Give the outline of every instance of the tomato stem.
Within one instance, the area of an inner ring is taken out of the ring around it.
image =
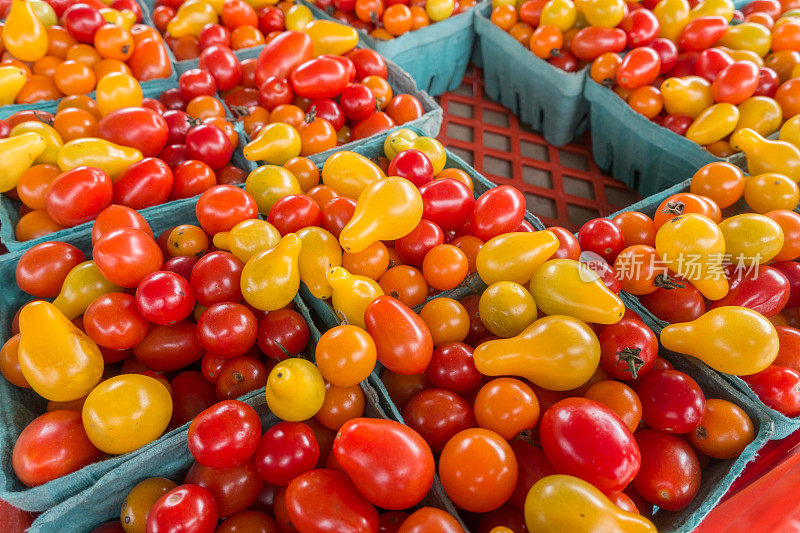
[[[638,372],[645,361],[638,355],[642,352],[640,348],[625,348],[617,353],[618,360],[626,364],[627,365],[633,379],[638,378]]]
[[[654,281],[654,285],[657,287],[666,289],[671,290],[678,288],[685,289],[685,284],[678,283],[678,282],[672,279],[669,275],[665,273],[666,274],[659,274],[655,277]]]

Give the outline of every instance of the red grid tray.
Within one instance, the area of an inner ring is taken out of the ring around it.
[[[528,209],[549,225],[561,225],[575,232],[588,219],[607,215],[640,199],[637,194],[621,183],[603,175],[592,159],[587,135],[579,142],[561,147],[550,146],[543,137],[531,131],[508,110],[497,103],[484,99],[482,71],[472,66],[457,90],[440,96],[440,103],[444,110],[444,121],[439,140],[489,178],[497,183],[513,185],[525,194]]]

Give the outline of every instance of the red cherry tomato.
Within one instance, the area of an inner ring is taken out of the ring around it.
[[[701,477],[700,466],[696,455],[689,444],[678,436],[651,429],[645,429],[636,432],[636,441],[641,451],[641,467],[638,474],[632,483],[634,489],[650,503],[668,511],[677,511],[683,508],[693,500],[700,486]]]
[[[99,460],[102,454],[90,441],[84,429],[80,410],[56,410],[39,416],[26,426],[17,438],[12,453],[11,462],[17,478],[28,487],[37,486],[66,475]]]
[[[711,47],[724,35],[728,28],[728,22],[723,16],[702,16],[689,21],[682,30],[677,43],[681,51],[690,52],[700,52]]]
[[[319,460],[320,448],[313,431],[307,424],[300,422],[280,422],[266,431],[262,437],[255,453],[255,463],[259,474],[265,481],[274,485],[285,486],[289,484],[292,479],[314,468]]]
[[[25,292],[40,298],[55,298],[59,293],[67,274],[76,266],[86,260],[82,251],[71,244],[55,241],[38,244],[29,249],[20,257],[16,267],[15,276],[18,287]]]
[[[128,107],[115,110],[106,115],[98,122],[97,131],[97,136],[113,143],[137,149],[142,152],[144,157],[153,157],[158,155],[167,144],[167,136],[168,130],[166,121],[161,115],[150,109],[142,107]]]
[[[652,330],[640,321],[629,319],[624,319],[617,323],[605,327],[598,337],[601,348],[601,358],[600,363],[604,370],[616,379],[631,381],[646,375],[653,369],[653,365],[658,354],[658,341]]]
[[[101,237],[95,244],[93,248],[93,259],[103,275],[114,284],[129,288],[136,287],[146,277],[160,269],[163,263],[163,256],[158,246],[150,235],[138,229],[132,228],[121,228]]]
[[[239,302],[242,298],[240,283],[241,273],[244,265],[242,261],[232,254],[224,251],[216,251],[205,255],[198,260],[191,272],[190,279],[191,286],[197,302],[204,306],[208,307],[221,302]]]
[[[197,335],[203,349],[216,355],[227,358],[237,357],[248,352],[255,343],[257,335],[257,322],[251,311],[242,304],[229,302],[221,302],[213,305],[204,311],[197,323]]]
[[[759,84],[759,67],[749,61],[736,61],[722,70],[712,84],[712,89],[715,101],[722,103],[729,103],[737,105],[752,96]]]
[[[151,508],[147,516],[146,529],[147,533],[164,533],[178,530],[189,531],[196,533],[213,533],[216,528],[218,520],[218,513],[217,504],[211,492],[201,486],[193,484],[188,484],[179,486],[162,496]]]
[[[246,510],[257,500],[265,484],[258,474],[254,463],[251,459],[238,466],[219,470],[212,469],[197,462],[192,464],[184,479],[184,483],[197,485],[206,489],[212,494],[217,505],[219,518],[231,516]]]
[[[641,458],[639,449],[629,429],[611,409],[597,402],[583,398],[568,398],[555,404],[546,411],[541,419],[540,436],[543,450],[548,460],[558,472],[582,478],[606,493],[619,492],[631,482],[639,470]]]
[[[160,372],[169,372],[177,370],[189,365],[203,358],[203,350],[196,336],[196,325],[192,322],[182,321],[168,325],[152,325],[144,339],[132,349],[136,359],[152,370]]]
[[[434,453],[440,453],[447,441],[461,431],[476,426],[472,406],[462,397],[448,390],[442,389],[427,389],[416,394],[406,405],[402,413],[404,422],[421,435]]]
[[[705,396],[696,381],[685,373],[675,370],[654,370],[639,380],[636,390],[642,404],[642,419],[651,428],[672,433],[687,433],[694,430],[701,423],[705,410]]]
[[[514,231],[521,223],[524,218],[525,210],[525,200],[523,194],[511,186],[503,185],[488,190],[479,197],[475,203],[471,220],[472,231],[474,235],[485,242],[498,235]]]
[[[440,345],[434,351],[429,365],[425,372],[428,378],[435,387],[443,388],[462,395],[469,395],[482,383],[483,377],[477,369],[473,359],[473,350],[469,345],[459,342],[453,342]]]
[[[617,71],[616,81],[618,86],[625,89],[635,89],[653,82],[659,75],[661,68],[661,62],[659,54],[651,48],[644,47],[631,50],[624,58]]]
[[[446,231],[458,229],[468,221],[474,209],[475,202],[472,192],[466,184],[451,178],[434,180],[421,186],[420,191],[423,202],[423,218],[437,224],[441,229]]]
[[[433,343],[431,334],[425,322],[407,306],[393,297],[384,295],[376,298],[366,308],[364,316],[367,331],[375,342],[378,360],[392,371],[407,375],[417,374],[425,371],[431,359],[433,351]]]
[[[83,317],[83,323],[84,329],[88,336],[98,344],[107,348],[118,350],[129,349],[134,347],[146,337],[149,327],[149,323],[137,310],[133,296],[123,293],[109,293],[99,297],[92,302],[86,310]]]
[[[135,297],[138,310],[147,320],[156,324],[166,325],[181,321],[190,315],[194,309],[195,300],[189,282],[184,278],[172,272],[159,271],[148,275],[141,280],[136,289]]]
[[[292,524],[297,526],[299,531],[314,531],[320,533],[336,533],[344,531],[356,533],[374,533],[378,531],[379,523],[378,513],[374,506],[362,495],[348,476],[337,470],[319,469],[305,472],[292,480],[285,493],[285,507]]]
[[[337,461],[359,490],[373,504],[384,509],[395,510],[405,509],[417,504],[427,495],[433,481],[435,465],[432,452],[422,437],[411,428],[395,421],[379,419],[356,418],[348,421],[341,427],[334,442],[333,452]]]
[[[173,173],[169,166],[161,159],[153,158],[146,158],[133,164],[118,177],[113,186],[113,199],[114,203],[123,205],[137,210],[164,203],[168,199],[173,183]]]
[[[747,376],[742,376],[742,378],[758,396],[765,405],[789,417],[795,417],[800,415],[800,373],[795,369],[771,365],[759,373]]]
[[[111,204],[113,197],[113,187],[109,175],[97,168],[81,166],[65,172],[54,179],[45,196],[47,213],[52,220],[62,226],[71,227],[93,220],[102,211]]]
[[[254,409],[245,403],[237,400],[227,400],[218,403],[202,412],[193,420],[188,429],[188,449],[197,462],[211,468],[219,470],[240,465],[252,457],[258,446],[261,435],[261,425],[258,415]]]
[[[242,75],[242,70],[238,59],[230,48],[223,46],[214,45],[207,48],[202,51],[199,58],[199,68],[210,72],[216,82],[216,86],[219,91],[226,91],[232,89],[240,82]]]
[[[269,212],[267,221],[275,227],[281,235],[295,232],[303,228],[313,226],[320,226],[322,222],[322,212],[315,200],[308,196],[303,194],[297,194],[284,196],[274,203]]]
[[[307,345],[310,337],[309,326],[301,314],[289,309],[281,309],[268,313],[259,323],[257,341],[262,352],[269,357],[277,361],[285,359],[291,355],[301,354]]]

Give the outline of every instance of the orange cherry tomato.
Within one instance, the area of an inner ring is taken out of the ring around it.
[[[70,108],[78,108],[89,112],[98,120],[102,117],[96,102],[88,96],[84,95],[70,95],[61,99],[57,107],[57,113]]]
[[[234,50],[259,46],[265,44],[265,40],[264,35],[260,32],[258,28],[252,25],[243,25],[235,28],[231,33],[231,48]]]
[[[691,193],[677,193],[665,199],[657,208],[654,218],[655,227],[658,229],[666,222],[680,215],[691,213],[701,214],[706,216],[718,224],[721,220],[721,214],[719,206],[712,200],[706,197]]]
[[[639,425],[642,414],[642,407],[641,402],[638,396],[631,387],[619,381],[609,380],[597,382],[593,385],[584,393],[584,397],[599,402],[615,412],[628,427],[633,434]]]
[[[501,377],[490,381],[481,387],[475,398],[474,411],[476,423],[480,427],[494,431],[506,440],[511,440],[521,431],[532,428],[537,422],[540,410],[538,401],[533,390],[523,382],[515,378]]]
[[[743,409],[731,402],[720,399],[707,399],[706,404],[706,409],[700,424],[695,430],[687,434],[687,439],[692,446],[700,452],[713,458],[722,459],[731,459],[739,456],[746,446],[754,440],[754,428],[751,420]]]
[[[19,198],[24,204],[32,210],[42,210],[46,208],[46,194],[52,182],[61,174],[61,170],[57,166],[46,164],[39,164],[32,166],[22,173],[18,181],[16,188]]]
[[[303,123],[305,118],[305,112],[298,106],[290,104],[284,104],[277,106],[270,111],[269,120],[270,123],[283,123],[288,124],[297,129],[299,129]]]
[[[116,59],[103,59],[94,66],[93,69],[98,80],[99,80],[108,75],[114,73],[120,73],[130,75],[132,75],[130,70],[124,62]]]
[[[67,60],[78,61],[92,67],[97,63],[102,60],[102,57],[98,51],[92,46],[87,44],[80,43],[73,46],[67,51],[66,58]]]
[[[101,56],[107,59],[116,59],[122,61],[127,61],[132,55],[135,48],[135,43],[133,38],[129,31],[119,26],[111,24],[106,24],[98,29],[94,36],[94,46]]]
[[[94,115],[88,111],[78,108],[67,108],[62,111],[57,113],[54,120],[53,126],[60,135],[65,143],[75,139],[90,137],[96,137],[97,133],[98,122]]]
[[[350,274],[365,276],[377,281],[387,270],[389,263],[389,256],[386,246],[380,241],[376,241],[361,252],[355,253],[347,252],[343,252],[342,257],[342,265]]]
[[[505,31],[508,31],[518,20],[518,16],[515,7],[509,4],[501,4],[493,9],[490,16],[491,22]]]
[[[56,85],[60,91],[66,95],[82,94],[86,94],[94,90],[97,80],[95,73],[89,65],[78,61],[67,60],[61,63],[56,69],[53,78]]]
[[[314,162],[307,158],[303,157],[298,157],[288,160],[283,166],[293,174],[297,180],[302,190],[305,192],[318,185],[320,180],[319,170]]]
[[[48,48],[47,55],[57,57],[63,60],[66,58],[68,50],[73,46],[77,44],[77,42],[64,27],[57,25],[46,27],[46,31],[48,39]]]
[[[469,235],[462,235],[449,243],[459,248],[465,253],[468,263],[468,274],[474,274],[477,272],[476,261],[477,255],[485,243],[475,236]]]
[[[329,429],[334,430],[338,430],[345,422],[363,415],[366,402],[364,393],[359,385],[354,385],[342,387],[326,383],[325,388],[325,396],[322,406],[315,416],[316,420]]]
[[[656,230],[653,220],[648,216],[643,213],[635,211],[627,211],[619,214],[611,220],[622,230],[624,241],[626,246],[641,244],[649,246],[654,246]]]
[[[650,119],[654,118],[660,114],[663,108],[663,98],[659,89],[652,86],[647,85],[635,89],[629,96],[627,100],[630,107],[635,111]]]
[[[378,281],[384,293],[399,300],[407,306],[412,308],[425,302],[428,295],[428,285],[421,271],[413,267],[406,265],[396,265],[385,271]]]
[[[742,171],[737,167],[729,163],[721,162],[713,162],[702,167],[693,175],[689,192],[710,198],[721,208],[729,207],[738,201],[744,193],[745,181]]]
[[[25,241],[33,239],[62,230],[64,227],[58,224],[50,218],[45,210],[34,210],[21,217],[17,223],[15,230],[16,239],[19,241]]]
[[[46,56],[33,63],[32,68],[33,74],[52,77],[54,76],[58,66],[63,63],[62,59],[55,56]]]
[[[202,120],[213,117],[225,117],[225,110],[223,104],[213,96],[207,95],[200,95],[192,99],[187,105],[186,112],[190,117]]]
[[[463,250],[450,244],[440,244],[428,251],[423,261],[422,269],[425,279],[430,286],[438,290],[448,290],[454,288],[460,284],[468,274],[469,267],[467,257]]]
[[[429,328],[433,339],[434,347],[451,342],[463,342],[470,330],[470,319],[466,308],[459,302],[450,298],[443,297],[433,299],[426,304],[420,312],[420,316]]]
[[[26,84],[18,94],[16,98],[16,103],[23,104],[28,104],[46,100],[55,100],[59,98],[63,95],[52,78],[46,76],[36,75],[31,75]]]
[[[371,75],[366,77],[360,82],[368,87],[375,97],[380,109],[384,109],[387,107],[393,96],[392,90],[387,80],[376,75]]]

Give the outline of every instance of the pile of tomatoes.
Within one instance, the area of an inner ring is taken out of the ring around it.
[[[14,470],[22,482],[33,487],[74,471],[108,454],[126,453],[159,438],[164,430],[181,426],[219,400],[232,399],[266,386],[268,373],[279,360],[304,351],[310,336],[310,326],[291,304],[267,314],[242,302],[242,259],[224,250],[210,251],[209,235],[199,226],[186,224],[167,229],[155,240],[148,223],[132,209],[114,204],[99,215],[92,228],[92,261],[77,247],[59,241],[35,245],[19,259],[16,274],[19,288],[38,299],[22,307],[12,325],[12,336],[0,350],[0,371],[11,384],[32,389],[48,400],[47,413],[34,420],[19,436],[13,455]],[[240,218],[257,216],[256,205],[241,189],[226,184],[209,189],[198,205],[197,215],[203,227],[216,232],[227,229]],[[333,392],[327,401],[334,418],[342,397]],[[240,211],[232,210],[236,197],[246,200]],[[47,457],[69,456],[54,467]],[[53,368],[52,354],[68,364]]]
[[[172,66],[163,42],[157,31],[141,23],[142,19],[141,6],[134,0],[118,0],[108,5],[97,0],[74,2],[50,0],[31,2],[9,2],[5,21],[2,26],[0,73],[0,102],[4,105],[14,103],[23,104],[58,99],[64,96],[87,94],[103,85],[103,79],[111,73],[124,73],[142,81],[169,77],[172,73]]]
[[[793,210],[798,204],[798,187],[794,180],[780,174],[768,173],[745,177],[737,167],[726,163],[712,163],[700,169],[693,177],[689,191],[672,195],[659,205],[653,218],[636,211],[622,213],[612,221],[602,221],[604,240],[614,254],[607,257],[614,265],[623,290],[638,296],[642,305],[658,318],[672,324],[662,331],[661,340],[665,347],[697,357],[721,372],[741,375],[766,405],[790,417],[800,416],[800,367],[797,348],[800,335],[797,310],[800,305],[800,240],[800,215]],[[691,345],[696,327],[711,330],[723,327],[726,350],[715,355],[701,344]],[[664,239],[670,233],[685,254],[694,255],[693,261],[681,263],[674,247]],[[726,207],[739,214],[722,217]]]
[[[222,45],[236,50],[263,45],[278,33],[286,29],[302,31],[306,23],[311,21],[312,17],[308,8],[300,5],[295,6],[294,1],[271,2],[236,0],[213,1],[197,0],[158,0],[152,12],[154,26],[164,35],[167,44],[173,52],[178,62],[199,57],[202,51],[211,46]]]
[[[764,137],[777,131],[784,121],[800,113],[800,85],[795,78],[800,62],[800,23],[796,10],[800,5],[792,1],[760,0],[752,2],[741,12],[735,11],[732,2],[669,0],[628,4],[621,0],[590,2],[563,0],[532,0],[520,5],[518,10],[511,4],[499,4],[492,12],[493,22],[510,33],[536,55],[567,71],[576,71],[591,62],[590,76],[594,81],[610,87],[636,111],[657,123],[703,146],[718,157],[725,157],[743,149],[732,134],[747,127]]]
[[[0,122],[5,138],[0,140],[0,145],[6,147],[4,165],[7,169],[3,189],[23,203],[15,230],[17,240],[24,241],[94,220],[103,210],[113,203],[136,209],[141,209],[178,199],[196,196],[218,183],[242,183],[247,173],[229,163],[239,143],[238,134],[233,124],[226,119],[224,105],[213,96],[202,94],[192,87],[166,90],[157,100],[143,97],[139,83],[127,74],[112,74],[102,80],[109,83],[99,88],[95,100],[83,95],[67,96],[60,102],[55,115],[41,111],[21,111]]]
[[[375,39],[390,40],[405,34],[444,20],[464,12],[475,5],[475,0],[314,0],[315,5],[328,13],[334,18],[368,34]]]

